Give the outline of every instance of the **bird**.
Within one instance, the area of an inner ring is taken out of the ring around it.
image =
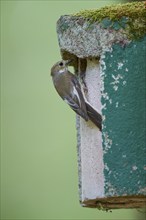
[[[96,111],[85,99],[78,79],[76,75],[71,73],[68,69],[69,64],[73,61],[71,60],[61,60],[54,64],[52,68],[51,69],[51,74],[54,86],[56,90],[59,95],[71,108],[73,110],[86,121],[90,120],[98,127],[101,132],[102,129],[102,118],[101,114]]]

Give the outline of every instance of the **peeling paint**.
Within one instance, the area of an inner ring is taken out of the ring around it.
[[[118,86],[116,85],[114,85],[113,88],[116,92],[118,90]]]
[[[104,139],[104,143],[105,147],[104,150],[104,154],[106,154],[111,147],[112,145],[112,141],[109,137],[109,136],[108,132],[104,132],[103,135]]]
[[[109,99],[109,103],[112,104],[112,99]]]
[[[127,47],[123,48],[118,45],[114,45],[112,52],[105,52],[101,62],[102,68],[101,79],[103,80],[102,85],[102,106],[107,106],[102,109],[102,113],[105,119],[103,122],[103,132],[102,136],[103,140],[102,142],[104,151],[104,160],[106,164],[105,171],[106,180],[105,183],[105,192],[106,196],[115,195],[130,195],[134,194],[137,195],[141,194],[146,195],[144,173],[146,169],[144,156],[146,151],[145,146],[145,97],[145,64],[144,64],[146,37],[142,41],[132,43]],[[134,45],[137,45],[136,50]],[[109,102],[110,99],[112,103]]]
[[[120,62],[118,64],[118,69],[122,69],[122,68],[124,64]]]
[[[123,85],[126,85],[127,82],[125,81],[123,81]]]
[[[116,92],[118,89],[118,84],[120,84],[120,79],[123,79],[123,76],[121,74],[115,75],[112,74],[112,78],[115,80],[113,81],[109,84],[113,85],[113,88]]]
[[[138,191],[138,194],[141,194],[146,195],[146,187],[142,188]]]
[[[119,102],[116,102],[116,108],[118,108],[119,104]]]
[[[108,166],[107,165],[106,163],[104,166],[105,171],[106,170],[109,171],[110,170]]]
[[[139,168],[135,165],[132,167],[133,171],[135,171]]]
[[[107,183],[105,187],[109,194],[109,196],[118,195],[118,193],[116,187],[114,187],[111,183]]]

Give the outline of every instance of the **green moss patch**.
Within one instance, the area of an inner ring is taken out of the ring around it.
[[[146,32],[146,2],[142,1],[143,2],[137,2],[122,4],[120,4],[109,6],[104,7],[100,9],[84,10],[77,13],[72,16],[78,17],[82,17],[86,19],[89,23],[101,22],[102,27],[105,28],[112,28],[116,30],[121,29],[119,28],[125,29],[125,33],[127,34],[129,38],[138,38],[143,36]]]

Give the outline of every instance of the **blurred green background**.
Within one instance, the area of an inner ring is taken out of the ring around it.
[[[108,213],[94,209],[82,208],[79,203],[78,192],[78,177],[77,164],[76,141],[75,116],[74,112],[59,98],[52,84],[50,73],[50,69],[53,64],[60,59],[60,55],[56,31],[56,22],[61,15],[73,13],[83,9],[95,8],[110,4],[125,1],[37,1],[11,1],[3,0],[1,3],[1,117],[1,196],[1,219],[87,219],[143,219],[144,215],[134,210],[116,210],[111,213]]]

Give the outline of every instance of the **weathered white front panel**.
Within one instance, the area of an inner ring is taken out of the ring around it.
[[[102,139],[102,134],[99,130],[91,121],[87,122],[81,118],[80,119],[80,138],[81,168],[81,180],[82,184],[81,191],[81,199],[82,201],[104,197],[104,176],[103,172],[104,168],[103,160]],[[98,60],[94,59],[90,60],[89,58],[87,61],[87,66],[85,76],[85,82],[88,89],[88,92],[86,97],[88,101],[94,108],[98,110],[98,112],[101,112],[101,103],[100,80],[100,69]]]

